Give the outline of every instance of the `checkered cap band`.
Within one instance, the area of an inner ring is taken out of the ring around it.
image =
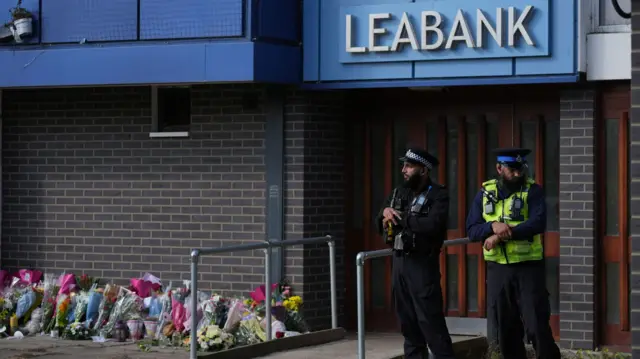
[[[433,164],[430,162],[425,158],[415,153],[410,150],[408,150],[405,155],[406,158],[411,159],[420,163],[424,165],[426,168],[431,169],[433,168]]]

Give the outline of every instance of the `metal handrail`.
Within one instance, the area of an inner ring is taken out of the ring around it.
[[[391,249],[384,249],[359,253],[356,257],[357,277],[357,301],[358,333],[358,359],[365,359],[365,313],[364,290],[364,265],[366,260],[390,256],[394,251]],[[460,238],[458,239],[447,240],[443,242],[443,247],[466,244],[470,243],[469,238]]]
[[[267,341],[271,340],[272,333],[271,318],[271,268],[270,264],[271,256],[271,252],[273,248],[281,248],[298,245],[310,244],[327,243],[329,247],[330,273],[330,293],[332,324],[332,328],[336,329],[338,325],[337,316],[337,303],[335,269],[335,239],[330,235],[325,236],[282,241],[268,241],[223,247],[210,248],[192,249],[190,254],[191,264],[191,291],[192,295],[191,308],[190,339],[190,359],[197,359],[197,314],[198,304],[196,297],[198,286],[198,270],[199,258],[203,255],[222,254],[260,249],[264,250],[265,282],[265,303],[266,327]]]

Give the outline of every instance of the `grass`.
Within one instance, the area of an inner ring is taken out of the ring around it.
[[[603,349],[601,350],[597,349],[593,351],[587,350],[573,350],[561,349],[561,358],[564,359],[624,359],[633,357],[628,353],[620,353],[612,352],[607,349]],[[484,358],[487,359],[502,359],[498,349],[495,345],[490,345]],[[535,359],[535,351],[531,345],[526,345],[527,357],[531,359]]]

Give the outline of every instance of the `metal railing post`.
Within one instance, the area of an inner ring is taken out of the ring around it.
[[[271,266],[270,262],[271,258],[271,251],[272,247],[268,245],[268,247],[264,249],[265,273],[265,318],[266,324],[265,328],[267,340],[265,341],[270,341],[272,338],[272,303],[271,278]]]
[[[330,274],[330,292],[332,324],[332,329],[338,329],[338,312],[337,308],[336,277],[336,267],[335,242],[330,236],[326,236],[329,238],[328,243],[329,248]]]
[[[190,359],[197,359],[197,322],[198,302],[197,297],[198,283],[198,268],[200,252],[197,248],[191,251],[191,312],[190,335]]]
[[[297,245],[328,243],[329,247],[330,263],[330,273],[332,324],[333,329],[337,328],[337,303],[335,249],[335,239],[330,235],[319,237],[305,238],[286,241],[270,242],[268,241],[223,247],[192,249],[190,256],[191,266],[191,291],[193,298],[190,308],[192,313],[197,313],[198,307],[197,297],[198,283],[198,270],[199,258],[203,255],[222,254],[243,251],[256,250],[260,249],[264,250],[265,300],[265,331],[267,335],[267,341],[272,340],[272,306],[271,297],[272,293],[271,286],[271,262],[272,248],[276,247],[281,248]],[[197,359],[197,315],[192,315],[190,325],[190,359]]]
[[[365,327],[364,288],[364,269],[365,253],[361,252],[356,256],[357,276],[357,314],[358,320],[357,324],[358,332],[357,336],[358,338],[358,359],[365,359]]]

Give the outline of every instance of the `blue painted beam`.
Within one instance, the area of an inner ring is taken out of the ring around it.
[[[300,88],[311,90],[357,89],[372,88],[397,88],[432,87],[474,86],[483,85],[502,85],[525,84],[564,83],[574,83],[579,81],[581,75],[573,74],[567,74],[565,75],[544,76],[494,77],[485,77],[461,78],[449,79],[445,78],[425,80],[399,80],[377,81],[361,81],[339,82],[311,83],[302,84]]]
[[[253,43],[245,40],[232,42],[186,42],[175,44],[126,44],[97,46],[93,45],[40,48],[29,47],[14,51],[0,51],[0,63],[2,67],[0,74],[0,88],[30,87],[81,86],[185,83],[242,82],[257,81],[279,83],[296,83],[300,81],[300,48],[281,45]]]

